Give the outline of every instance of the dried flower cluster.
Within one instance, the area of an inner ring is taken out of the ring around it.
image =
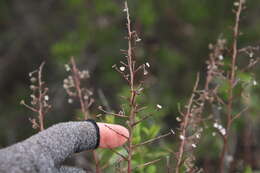
[[[221,38],[218,39],[216,45],[210,44],[209,47],[210,51],[209,60],[205,63],[207,63],[207,73],[205,87],[205,98],[212,106],[213,124],[213,128],[215,128],[223,141],[223,145],[220,157],[220,161],[219,168],[220,173],[226,172],[228,171],[233,157],[228,148],[229,140],[231,134],[231,130],[233,122],[244,113],[247,111],[248,107],[243,107],[239,113],[234,113],[234,102],[241,102],[242,99],[240,99],[241,95],[235,95],[234,90],[239,84],[244,83],[240,79],[238,73],[248,71],[253,67],[259,62],[259,58],[254,57],[254,52],[260,49],[257,47],[253,47],[251,46],[240,49],[238,47],[238,39],[240,35],[239,27],[240,21],[241,12],[245,9],[245,0],[240,0],[234,3],[235,23],[233,29],[233,39],[230,47],[225,39]],[[238,65],[238,57],[243,53],[248,55],[249,59],[248,64],[243,68]],[[225,64],[225,57],[231,58],[231,63]],[[257,81],[253,80],[251,82],[253,86],[257,85]],[[221,91],[221,87],[226,86],[228,87]],[[216,132],[213,132],[212,135],[216,137]]]
[[[205,103],[205,91],[198,90],[199,79],[199,75],[197,75],[197,79],[195,85],[193,89],[193,92],[187,104],[184,109],[184,111],[180,110],[179,111],[181,116],[176,118],[177,121],[180,122],[179,134],[180,142],[179,147],[177,152],[173,152],[176,157],[175,156],[176,160],[175,173],[179,173],[182,167],[184,166],[186,171],[189,172],[197,172],[202,171],[196,167],[194,161],[195,161],[195,157],[192,150],[196,149],[199,144],[199,141],[201,137],[202,131],[203,133],[202,122],[203,122],[202,115]]]
[[[71,74],[68,77],[64,79],[63,83],[63,87],[70,98],[68,99],[68,103],[72,104],[74,100],[78,100],[80,103],[81,111],[84,116],[85,121],[86,120],[90,118],[90,108],[94,102],[94,99],[92,98],[93,92],[89,89],[85,87],[82,87],[82,82],[85,80],[89,79],[90,77],[89,71],[85,70],[81,71],[79,70],[73,57],[71,57],[70,62],[70,64],[65,64],[65,70]],[[98,157],[96,152],[94,150],[93,152],[93,156],[95,163],[96,169],[96,173],[100,173],[101,171],[100,169]]]
[[[89,109],[92,105],[94,101],[94,100],[92,97],[93,93],[90,89],[83,87],[82,86],[82,81],[85,80],[89,79],[90,76],[88,71],[86,70],[80,71],[77,67],[74,58],[72,57],[70,61],[70,64],[65,64],[65,70],[68,72],[70,72],[70,75],[66,78],[64,79],[63,83],[63,87],[70,98],[68,99],[68,103],[72,104],[75,99],[79,100],[81,107],[81,109],[85,119],[88,119],[89,117]]]
[[[30,73],[29,74],[30,79],[31,83],[30,88],[32,90],[32,94],[30,95],[31,99],[30,105],[25,103],[24,99],[23,101],[22,99],[21,104],[28,108],[30,110],[37,113],[38,115],[37,120],[36,118],[32,118],[28,119],[31,121],[33,129],[39,128],[41,132],[43,129],[44,131],[44,122],[45,114],[48,113],[51,107],[51,106],[49,103],[48,89],[49,88],[45,87],[45,83],[46,82],[42,81],[42,72],[44,65],[44,63],[42,63],[38,69]]]
[[[138,103],[137,99],[144,90],[143,81],[145,77],[149,74],[148,70],[151,66],[148,61],[143,64],[138,65],[135,55],[135,47],[141,40],[138,35],[137,32],[132,30],[131,22],[127,2],[125,2],[125,7],[123,11],[126,13],[127,23],[127,34],[126,39],[128,42],[128,50],[121,50],[124,56],[124,60],[120,61],[120,65],[116,65],[116,64],[112,66],[117,72],[121,74],[123,78],[127,81],[129,87],[130,93],[130,97],[125,99],[128,101],[129,111],[122,110],[117,113],[109,112],[103,109],[102,105],[99,108],[102,112],[122,118],[124,118],[129,130],[129,136],[127,146],[123,147],[126,151],[127,155],[126,156],[114,150],[113,151],[120,157],[118,163],[123,162],[121,161],[126,161],[128,167],[122,168],[116,168],[121,172],[126,172],[131,173],[135,169],[143,167],[154,164],[162,159],[161,158],[157,159],[141,164],[133,166],[133,157],[136,152],[137,148],[161,139],[174,133],[173,131],[166,134],[162,135],[156,137],[140,143],[135,144],[133,140],[134,138],[134,131],[137,125],[152,116],[151,114],[145,115],[139,115],[147,107]],[[154,106],[157,111],[163,109],[162,105],[158,104]]]

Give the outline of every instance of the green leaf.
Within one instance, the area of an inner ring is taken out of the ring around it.
[[[156,166],[154,165],[150,165],[152,166],[149,166],[146,170],[147,173],[156,173],[157,171],[156,170]]]
[[[115,124],[115,116],[111,115],[106,115],[105,118],[105,122],[113,124],[114,122]]]
[[[155,138],[153,137],[157,136],[158,132],[159,134],[160,127],[156,125],[152,125],[150,129],[150,138]]]
[[[253,173],[252,170],[253,169],[249,166],[248,165],[245,169],[244,173]]]

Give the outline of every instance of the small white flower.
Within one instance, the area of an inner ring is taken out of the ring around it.
[[[68,71],[70,71],[70,66],[67,64],[63,65],[65,66],[65,70]]]
[[[226,161],[228,162],[232,162],[234,160],[233,157],[234,156],[229,155],[227,156],[226,157]]]
[[[219,127],[218,123],[215,122],[213,125],[216,129],[217,128]]]
[[[162,106],[159,104],[158,104],[155,106],[159,109],[162,109]]]
[[[186,138],[182,135],[180,135],[180,139],[183,140]]]
[[[81,72],[80,73],[80,77],[81,79],[88,78],[90,77],[89,72],[90,71],[84,70]]]
[[[219,55],[218,59],[219,57],[219,60],[223,60],[224,59],[223,55]]]
[[[123,66],[122,65],[119,69],[121,70],[119,71],[125,71],[125,67]]]
[[[181,118],[180,117],[176,117],[176,119],[179,123],[181,120]]]
[[[140,42],[141,40],[142,39],[138,38],[137,37],[136,42]]]
[[[143,91],[145,89],[143,88],[142,87],[138,89],[138,91],[139,93]]]
[[[220,128],[220,132],[224,137],[226,134],[226,130],[227,129],[223,128],[221,130]]]
[[[192,146],[194,148],[198,147],[196,145],[196,144],[193,143]]]
[[[36,82],[38,80],[34,77],[33,77],[30,79],[32,83]]]
[[[150,65],[147,61],[145,64],[149,69]]]
[[[253,83],[254,87],[255,86],[258,84],[256,80],[254,80]]]
[[[147,75],[148,73],[148,71],[144,69],[144,75]]]
[[[124,11],[122,12],[127,12],[127,8],[126,8],[122,10]]]
[[[47,95],[45,95],[44,98],[45,101],[48,101],[49,100],[49,96]]]
[[[199,139],[200,138],[200,134],[196,134],[196,138]]]
[[[239,6],[239,2],[234,2],[234,6]]]
[[[249,55],[250,58],[253,58],[254,54],[252,51]]]
[[[65,84],[69,83],[68,79],[64,79],[63,83],[65,83]]]
[[[63,88],[66,89],[70,88],[69,87],[67,84],[63,84]]]
[[[219,124],[218,127],[219,130],[223,129],[222,125]]]
[[[30,89],[33,90],[35,90],[37,87],[33,85],[30,85]]]
[[[68,101],[69,104],[72,104],[73,103],[73,99],[69,98]]]
[[[89,98],[90,97],[86,95],[82,98],[84,98],[84,100],[88,100]]]
[[[213,137],[216,136],[216,132],[212,132],[212,135]]]

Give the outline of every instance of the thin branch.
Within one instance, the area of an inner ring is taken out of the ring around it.
[[[115,153],[121,157],[125,160],[127,161],[129,159],[123,155],[112,148],[108,148],[111,150]]]
[[[129,138],[123,134],[117,131],[105,124],[105,128],[106,127],[111,130],[118,134],[119,135],[127,139],[128,141]]]
[[[44,107],[43,102],[42,100],[45,98],[43,98],[44,94],[42,90],[43,90],[42,85],[43,87],[42,76],[42,71],[45,63],[43,62],[40,66],[38,72],[38,88],[39,94],[38,99],[39,107],[38,111],[39,119],[40,127],[40,131],[43,131],[44,129],[44,109],[43,111]]]
[[[28,105],[23,101],[25,100],[23,100],[19,103],[22,105],[34,112],[38,112],[38,110]]]
[[[158,140],[165,137],[169,136],[169,135],[173,133],[171,132],[168,133],[163,135],[161,135],[157,137],[146,141],[139,144],[133,145],[133,148],[139,147],[143,145],[149,144]]]
[[[236,115],[232,117],[231,122],[232,123],[234,123],[232,122],[241,116],[241,115],[249,109],[249,106],[246,107],[237,114]]]
[[[184,148],[186,140],[186,132],[189,122],[189,118],[191,111],[192,104],[195,96],[195,93],[198,87],[199,81],[199,74],[197,74],[197,76],[196,81],[194,86],[192,95],[191,96],[187,105],[187,109],[185,115],[184,113],[184,118],[182,123],[181,125],[181,129],[180,136],[182,136],[181,143],[178,150],[177,165],[175,171],[175,173],[179,173],[181,165],[182,165],[184,150]]]
[[[124,115],[111,112],[109,112],[103,109],[102,106],[100,106],[97,108],[106,114],[109,115],[111,115],[123,118],[128,118],[128,116]],[[101,114],[99,117],[102,116]]]
[[[228,150],[228,139],[232,122],[233,99],[233,91],[234,85],[236,78],[236,72],[237,68],[236,68],[238,52],[237,42],[239,34],[239,30],[240,18],[241,13],[243,9],[243,6],[244,0],[239,0],[239,4],[236,11],[235,24],[233,30],[233,37],[232,52],[232,56],[231,73],[229,79],[228,99],[227,107],[227,111],[226,118],[227,118],[226,129],[227,133],[224,135],[223,136],[223,146],[220,158],[220,162],[219,171],[220,173],[224,173],[225,172],[224,168],[225,156],[227,154]]]
[[[134,121],[134,125],[133,123],[132,126],[136,126],[138,124],[151,117],[152,115],[153,114],[148,114],[150,115],[147,115],[143,117],[139,120],[135,122]]]
[[[151,165],[160,161],[161,160],[163,159],[161,158],[154,160],[143,164],[136,167],[134,169],[142,168],[143,167]]]
[[[81,108],[81,110],[84,116],[85,120],[88,119],[89,113],[87,109],[86,111],[86,109],[83,97],[81,85],[81,81],[79,75],[79,70],[77,68],[75,61],[73,57],[72,56],[70,60],[72,67],[72,71],[73,79],[75,86],[78,98],[80,102]]]

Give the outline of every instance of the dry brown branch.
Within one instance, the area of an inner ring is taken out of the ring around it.
[[[32,124],[33,128],[39,128],[40,131],[44,130],[44,122],[45,114],[50,110],[51,106],[48,102],[49,100],[49,96],[47,95],[48,89],[49,88],[45,87],[45,83],[46,82],[42,81],[42,73],[45,63],[43,62],[38,69],[30,73],[29,74],[30,79],[32,84],[30,86],[31,91],[32,89],[31,100],[31,105],[26,104],[24,100],[23,100],[19,103],[21,104],[30,110],[37,113],[39,115],[38,116],[37,120],[33,118],[31,118],[29,119]]]
[[[133,122],[135,123],[131,125],[134,126],[135,126],[140,123],[152,116],[152,114],[148,114],[150,115],[147,115],[143,117],[139,120],[135,122]]]
[[[181,142],[179,146],[177,158],[177,164],[175,170],[176,173],[179,173],[181,166],[183,162],[183,158],[185,146],[187,136],[186,132],[188,127],[190,123],[191,118],[192,108],[194,102],[195,94],[197,90],[199,82],[199,75],[197,75],[197,77],[193,90],[193,92],[190,98],[186,107],[186,113],[182,113],[183,117],[183,119],[181,123],[180,132],[180,136]]]
[[[169,133],[162,135],[159,136],[155,138],[151,139],[148,140],[139,144],[133,145],[133,148],[139,147],[144,145],[149,144],[163,138],[168,136],[172,134],[172,132],[169,132]]]
[[[134,168],[135,169],[141,168],[147,166],[148,166],[160,161],[161,160],[163,159],[161,158],[155,160],[148,162],[147,162]]]
[[[249,109],[249,106],[246,107],[238,113],[232,117],[231,122],[232,123],[234,123],[232,122],[238,118]]]
[[[130,101],[130,107],[129,124],[129,131],[128,150],[127,170],[128,173],[131,173],[132,169],[132,158],[133,150],[132,152],[133,146],[133,140],[132,142],[133,136],[133,128],[132,124],[134,124],[136,115],[136,94],[134,86],[135,79],[135,75],[134,73],[135,69],[134,68],[135,64],[134,62],[132,50],[133,32],[131,29],[131,23],[130,19],[129,10],[127,2],[125,2],[124,12],[125,10],[127,17],[127,24],[128,38],[127,36],[128,44],[128,48],[126,58],[127,56],[127,65],[129,72],[130,77],[129,84],[130,89],[131,93]]]
[[[112,148],[109,149],[121,157],[126,161],[127,161],[127,157],[126,157]]]
[[[228,98],[227,105],[227,109],[226,120],[227,118],[226,125],[226,132],[223,136],[223,146],[220,158],[220,162],[219,171],[220,173],[224,173],[225,171],[224,167],[225,157],[228,151],[228,138],[230,134],[230,130],[233,120],[232,122],[233,114],[232,116],[233,106],[233,102],[234,98],[233,91],[234,85],[236,78],[236,74],[237,68],[236,68],[238,52],[237,41],[239,36],[240,16],[243,9],[244,1],[245,0],[239,0],[239,4],[235,12],[236,17],[235,18],[235,24],[233,30],[233,35],[232,54],[232,60],[230,76],[228,77],[229,81]]]
[[[124,113],[125,112],[121,111],[118,113],[109,112],[103,109],[102,106],[99,106],[98,109],[107,115],[111,115],[123,118],[128,118],[128,116],[124,115]],[[99,117],[102,116],[104,115],[100,115]]]
[[[110,127],[106,125],[104,126],[118,134],[119,135],[127,139],[127,140],[130,139],[126,136],[117,131]]]
[[[66,71],[72,72],[70,73],[72,74],[67,77],[69,78],[64,79],[64,84],[63,86],[69,96],[71,97],[79,100],[81,111],[84,116],[85,121],[86,120],[90,118],[90,115],[89,110],[92,105],[94,101],[94,100],[91,96],[94,94],[89,89],[82,87],[82,80],[86,80],[90,77],[89,72],[85,70],[81,71],[79,70],[73,57],[71,57],[70,61],[70,65],[65,65]],[[100,173],[101,171],[99,164],[99,160],[96,151],[93,151],[93,156],[95,163],[96,169],[96,173]]]

